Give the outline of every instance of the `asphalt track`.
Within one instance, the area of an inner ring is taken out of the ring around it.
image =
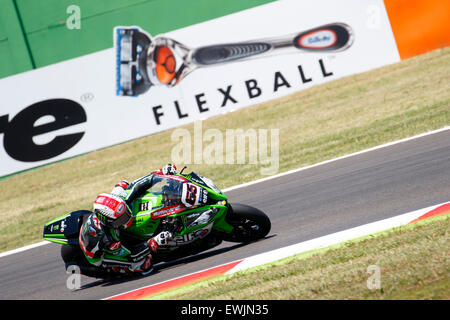
[[[172,264],[159,265],[154,274],[136,279],[107,282],[82,276],[80,289],[73,291],[66,288],[67,276],[59,254],[60,249],[59,245],[46,245],[0,258],[0,299],[100,299],[246,257],[390,217],[450,200],[450,129],[440,132],[339,160],[241,188],[232,190],[227,193],[231,202],[240,202],[255,206],[266,212],[272,221],[272,230],[267,238],[258,242],[245,245],[226,243],[207,252]]]

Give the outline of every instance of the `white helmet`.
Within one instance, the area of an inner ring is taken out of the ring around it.
[[[99,220],[102,224],[108,227],[117,228],[121,226],[126,228],[131,225],[132,217],[131,213],[125,201],[120,197],[113,194],[103,193],[98,195],[94,203],[94,212]]]

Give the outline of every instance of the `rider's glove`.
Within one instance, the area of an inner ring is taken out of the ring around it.
[[[159,246],[163,245],[167,245],[169,240],[171,239],[172,235],[171,233],[167,231],[163,231],[153,238]]]
[[[129,182],[125,180],[121,180],[120,182],[116,183],[115,187],[119,187],[119,186],[123,188],[123,189],[127,189],[129,185]]]
[[[160,245],[167,245],[169,240],[171,239],[172,235],[170,232],[166,231],[162,232],[156,236],[148,240],[148,245],[151,251],[152,252],[156,252],[158,249]]]
[[[175,165],[173,164],[168,164],[162,168],[162,173],[165,175],[173,175],[177,173],[177,169]]]
[[[129,184],[127,181],[123,180],[119,182],[115,184],[115,186],[111,192],[111,193],[122,197],[126,197],[126,192],[124,195],[124,190],[126,190],[128,188]]]

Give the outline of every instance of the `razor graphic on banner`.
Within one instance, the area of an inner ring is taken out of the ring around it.
[[[267,56],[273,53],[278,53],[280,49],[290,49],[308,52],[338,52],[349,48],[353,42],[353,31],[349,25],[342,23],[331,23],[298,33],[283,36],[233,43],[217,44],[195,48],[191,48],[171,38],[160,36],[153,38],[138,27],[118,27],[114,29],[117,70],[116,77],[116,95],[121,96],[138,96],[148,91],[151,86],[160,85],[172,87],[176,85],[195,69]]]

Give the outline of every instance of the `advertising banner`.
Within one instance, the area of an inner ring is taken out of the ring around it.
[[[105,50],[6,78],[0,80],[0,142],[0,177],[9,174],[113,145],[280,97],[328,81],[396,62],[400,59],[384,4],[381,0],[350,0],[339,2],[331,0],[307,1],[278,1],[184,28],[162,35],[153,35],[151,30],[139,30],[153,43],[142,52],[143,45],[135,47],[117,32],[128,28],[116,29],[115,38],[122,46]],[[133,91],[137,83],[149,80],[145,88],[137,93]],[[175,43],[180,45],[184,53],[172,55]],[[143,68],[136,56],[149,59]]]

